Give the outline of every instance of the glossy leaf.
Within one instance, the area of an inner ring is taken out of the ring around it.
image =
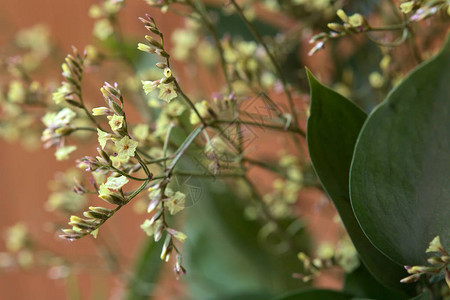
[[[395,300],[401,299],[405,299],[405,296],[400,293],[390,290],[385,287],[378,282],[367,269],[362,263],[358,268],[351,273],[346,275],[344,285],[343,291],[358,297],[372,299]]]
[[[319,83],[308,70],[308,76],[311,88],[311,109],[307,127],[307,140],[309,152],[314,168],[321,182],[337,209],[353,243],[363,262],[378,281],[389,287],[397,289],[409,288],[400,284],[399,280],[408,275],[401,267],[390,260],[371,244],[361,229],[355,217],[351,206],[349,192],[349,172],[355,143],[361,128],[366,118],[366,114],[346,98]]]
[[[330,290],[310,289],[305,289],[290,293],[285,295],[277,297],[272,300],[349,300],[354,298],[350,295],[342,292]]]
[[[375,246],[392,259],[403,265],[419,265],[425,263],[427,256],[425,252],[429,243],[436,235],[440,235],[445,248],[450,248],[450,83],[450,43],[447,39],[446,45],[439,55],[418,67],[398,85],[382,104],[373,111],[366,122],[358,139],[351,170],[351,201],[357,218],[365,233]]]

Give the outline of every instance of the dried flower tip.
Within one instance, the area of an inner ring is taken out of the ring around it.
[[[109,157],[106,152],[99,147],[97,147],[97,152],[98,152],[100,156],[104,161],[107,165],[110,165],[111,161]]]
[[[92,211],[85,211],[87,212],[83,212],[83,215],[88,218],[96,219],[105,220],[109,218],[109,216],[107,215]]]
[[[85,194],[86,192],[86,190],[84,186],[79,182],[77,178],[73,178],[75,186],[73,187],[73,191],[78,194],[81,195]]]
[[[149,46],[149,45],[141,43],[139,43],[137,49],[141,51],[150,53],[154,53],[156,52],[154,48]]]
[[[71,222],[67,223],[71,226],[73,226],[74,229],[78,229],[82,231],[86,231],[89,232],[95,229],[96,227],[92,225],[88,225],[83,223]]]
[[[151,45],[158,49],[163,49],[163,46],[152,37],[148,35],[146,35],[145,38]]]
[[[95,116],[108,115],[112,115],[113,113],[113,112],[110,108],[104,107],[97,107],[92,109],[92,115]]]
[[[165,260],[167,255],[171,250],[171,235],[166,235],[166,236],[162,249],[161,254],[160,256],[161,260]]]
[[[113,96],[118,99],[122,98],[121,97],[121,93],[119,89],[118,90],[118,85],[115,81],[114,86],[107,82],[104,82],[104,86],[103,86],[106,91],[107,91]]]
[[[162,57],[167,58],[171,57],[170,56],[167,52],[162,49],[157,49],[156,48],[155,53]]]
[[[166,231],[171,235],[182,243],[184,243],[187,238],[187,235],[182,232],[176,230],[171,228],[167,228]]]
[[[317,42],[313,48],[309,51],[308,55],[311,56],[315,53],[321,49],[323,49],[325,42],[325,40]]]
[[[345,31],[345,27],[342,25],[338,23],[328,23],[327,25],[329,29],[330,29],[337,32],[343,32]]]
[[[90,210],[94,212],[95,212],[107,215],[107,216],[111,216],[113,212],[113,210],[107,208],[101,207],[94,207],[90,206],[89,209]]]
[[[55,131],[56,134],[60,136],[65,136],[69,135],[73,132],[73,128],[70,126],[62,126],[64,127],[57,128]]]
[[[72,235],[59,235],[59,238],[65,239],[71,241],[73,241],[81,238],[82,236],[79,234],[74,234]]]
[[[159,220],[163,212],[162,208],[161,210],[160,208],[153,216],[150,220],[150,224],[154,224],[157,220]]]
[[[147,14],[146,13],[146,18],[148,19],[145,19],[141,17],[139,17],[139,20],[144,23],[145,26],[154,27],[156,28],[156,25],[153,18]]]
[[[159,204],[161,200],[160,197],[156,197],[152,199],[149,204],[147,211],[149,213],[153,211]]]
[[[62,232],[68,235],[74,235],[78,234],[78,232],[72,229],[61,229]]]
[[[154,235],[154,241],[157,242],[161,239],[164,228],[164,224],[161,222],[156,228]]]
[[[427,259],[428,263],[429,263],[433,265],[438,265],[445,264],[445,262],[441,259],[443,258],[437,257],[431,257]]]
[[[410,283],[418,281],[420,277],[420,274],[414,274],[402,279],[402,280],[399,281],[402,283]]]
[[[167,64],[162,62],[158,62],[157,64],[156,62],[156,67],[160,69],[164,69],[167,68]]]
[[[310,44],[312,44],[320,40],[323,40],[328,38],[328,35],[326,33],[322,32],[323,33],[320,33],[312,37],[309,41]]]
[[[344,23],[348,23],[349,19],[346,13],[341,9],[340,8],[337,12],[337,15]]]

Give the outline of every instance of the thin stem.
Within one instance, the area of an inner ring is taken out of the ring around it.
[[[205,127],[207,127],[207,124],[203,117],[202,117],[197,109],[194,104],[187,95],[183,92],[178,83],[176,79],[174,82],[178,93],[179,93],[192,109],[199,119],[204,126]]]
[[[211,34],[215,42],[220,58],[222,71],[227,85],[228,92],[230,95],[233,91],[232,84],[227,71],[227,67],[223,48],[220,39],[214,26],[212,22],[208,18],[206,9],[201,1],[194,0],[195,2],[194,4],[189,0],[187,1],[193,9],[198,12],[204,24]]]
[[[298,126],[298,120],[293,100],[291,93],[288,87],[287,81],[284,75],[281,70],[281,68],[273,54],[269,49],[267,45],[263,40],[261,36],[251,22],[246,18],[242,9],[236,2],[235,0],[231,0],[231,2],[242,19],[246,24],[249,29],[258,42],[263,46],[280,79],[281,80],[284,92],[286,95],[290,108],[294,123],[294,127],[297,128]]]
[[[171,133],[174,126],[174,125],[175,124],[171,123],[167,132],[164,143],[163,148],[163,156],[166,157],[167,155],[168,146],[170,138]],[[166,169],[167,164],[165,159],[163,162],[164,169],[165,167]]]
[[[190,176],[197,177],[242,177],[246,174],[240,173],[220,173],[212,175],[208,173],[202,173],[190,172],[179,170],[180,171],[175,171],[171,173],[174,175]]]
[[[97,128],[91,127],[74,127],[76,128],[72,128],[72,132],[79,131],[88,131],[97,132]]]
[[[290,132],[298,134],[302,136],[302,137],[306,137],[306,133],[302,130],[299,128],[292,128],[290,127],[286,128],[283,126],[276,125],[270,124],[264,124],[255,122],[247,121],[237,119],[235,120],[216,120],[211,123],[214,124],[214,123],[221,124],[229,124],[236,123],[248,125],[253,126],[262,127],[286,132]]]
[[[145,181],[149,179],[147,178],[141,178],[135,177],[131,175],[126,173],[119,169],[113,166],[110,167],[116,172],[128,178],[138,181]]]

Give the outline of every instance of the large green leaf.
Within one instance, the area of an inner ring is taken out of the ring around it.
[[[430,241],[437,235],[441,236],[444,247],[450,247],[450,91],[450,41],[447,40],[445,47],[435,58],[417,68],[398,85],[382,104],[371,113],[362,130],[357,143],[351,169],[350,184],[352,206],[363,230],[373,244],[390,258],[403,265],[416,265],[425,263],[427,256],[425,252]]]
[[[295,292],[284,295],[280,297],[275,298],[272,300],[350,300],[354,298],[350,295],[342,292],[330,290],[310,289],[304,289]]]
[[[343,291],[358,297],[372,299],[393,300],[404,299],[403,295],[390,290],[386,288],[375,280],[365,266],[362,263],[358,268],[351,273],[346,275],[345,280]]]
[[[408,275],[401,267],[390,260],[374,247],[364,234],[355,217],[350,203],[349,190],[349,173],[354,146],[361,128],[366,118],[366,114],[346,98],[319,83],[309,71],[307,71],[311,89],[311,110],[307,126],[307,142],[312,163],[317,174],[326,191],[332,200],[363,262],[374,276],[378,280],[386,286],[400,290],[406,286],[400,284],[400,279]]]

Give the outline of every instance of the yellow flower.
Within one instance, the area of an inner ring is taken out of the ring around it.
[[[96,239],[98,235],[99,229],[99,228],[98,228],[93,231],[89,233]]]
[[[106,145],[106,144],[110,137],[110,134],[99,129],[97,129],[98,137],[98,141],[102,148],[103,150]]]
[[[348,23],[353,27],[358,27],[362,26],[364,21],[364,17],[360,14],[356,13],[357,14],[354,14],[348,18]]]
[[[171,69],[169,68],[165,68],[164,71],[164,76],[167,78],[171,77],[172,75]]]
[[[412,11],[412,10],[414,6],[414,1],[409,1],[405,2],[401,4],[400,3],[400,8],[403,13],[406,14],[407,14]]]
[[[111,204],[118,205],[124,204],[123,203],[123,197],[119,194],[115,192],[110,191],[106,186],[105,184],[101,184],[99,187],[98,194],[99,198]]]
[[[208,116],[208,112],[209,104],[206,100],[201,101],[203,102],[195,103],[195,107],[202,118],[206,118]],[[190,123],[193,125],[199,124],[200,123],[200,119],[196,113],[195,111],[191,110],[190,119]]]
[[[430,242],[429,246],[426,251],[427,253],[430,252],[442,252],[443,248],[444,249],[440,241],[440,237],[438,236],[437,236]]]
[[[12,102],[19,103],[17,102],[22,102],[25,100],[26,96],[26,89],[22,83],[23,82],[21,82],[17,80],[13,80],[10,84],[7,98]]]
[[[52,121],[52,126],[57,127],[69,124],[76,116],[76,113],[69,108],[64,108],[57,113]]]
[[[28,241],[28,231],[27,226],[23,223],[18,223],[13,226],[7,229],[6,234],[6,247],[9,251],[14,252],[16,252],[23,248],[27,245]]]
[[[94,36],[101,40],[105,40],[114,33],[114,30],[111,23],[108,19],[104,18],[106,19],[101,19],[97,21],[94,25],[94,29],[93,32]]]
[[[173,82],[172,82],[165,84],[166,83],[162,83],[159,85],[160,91],[158,98],[167,102],[169,102],[173,99],[177,97],[177,94],[175,90],[175,86]]]
[[[159,82],[157,81],[141,81],[143,86],[144,91],[146,95],[150,93],[158,87]]]
[[[138,142],[130,139],[128,136],[126,136],[119,140],[116,139],[114,142],[118,156],[124,159],[126,158],[127,159],[134,156],[136,149],[138,145]]]
[[[187,235],[182,232],[176,230],[171,228],[168,228],[166,229],[168,233],[181,242],[184,243],[187,238]]]
[[[149,134],[149,126],[146,124],[138,124],[140,125],[137,125],[132,129],[133,137],[140,141],[146,140]]]
[[[106,188],[114,190],[118,190],[122,188],[125,184],[129,182],[128,178],[127,178],[124,176],[121,176],[117,177],[109,177],[104,185]]]
[[[77,149],[77,147],[75,146],[64,146],[58,148],[55,153],[55,156],[57,160],[64,160],[69,158],[69,154]]]
[[[124,117],[122,116],[115,115],[111,116],[108,116],[110,126],[113,131],[117,131],[119,129],[123,127],[124,119]]]
[[[151,237],[152,236],[155,234],[157,228],[162,224],[162,220],[157,220],[153,223],[149,220],[148,219],[144,221],[144,223],[140,226],[143,231],[149,236]]]
[[[185,208],[185,201],[186,195],[178,191],[175,193],[169,190],[166,190],[166,195],[171,198],[169,198],[165,203],[166,207],[170,210],[168,211],[173,215],[177,213]]]
[[[63,82],[61,87],[58,88],[52,95],[52,99],[54,100],[55,104],[59,104],[65,101],[66,95],[68,95],[72,93],[72,89],[68,82]]]

